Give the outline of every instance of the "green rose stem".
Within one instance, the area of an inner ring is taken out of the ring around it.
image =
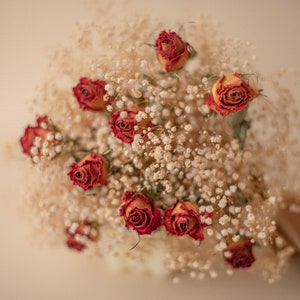
[[[139,234],[138,235],[138,241],[129,249],[130,251],[135,249],[139,244],[141,242],[141,238]]]
[[[240,147],[243,148],[246,139],[247,131],[250,127],[250,122],[249,122],[245,120],[245,115],[246,117],[248,107],[245,108],[245,109],[239,112],[228,115],[228,121],[230,125],[233,129],[234,130],[233,137],[233,138],[238,140]]]
[[[177,79],[179,83],[182,82],[182,78],[180,76],[178,71],[179,71],[183,68],[181,68],[175,71],[165,72],[167,71],[162,71],[158,72],[159,74],[163,76],[167,76],[167,75],[171,77],[172,78],[173,78]]]
[[[149,43],[142,43],[145,45],[155,48],[155,44]]]
[[[101,156],[105,158],[108,164],[109,169],[111,169],[111,152],[114,150],[110,149],[108,149],[102,153]]]

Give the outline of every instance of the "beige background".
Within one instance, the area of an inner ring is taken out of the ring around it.
[[[20,154],[12,160],[7,160],[7,144],[18,139],[26,124],[33,118],[25,103],[35,96],[34,87],[41,82],[46,71],[47,57],[46,50],[56,48],[75,28],[75,22],[88,20],[94,11],[78,0],[53,0],[49,1],[27,0],[0,0],[0,112],[1,178],[0,202],[0,300],[89,299],[174,299],[273,299],[300,299],[300,263],[299,256],[293,259],[283,279],[274,285],[269,285],[253,275],[241,271],[235,276],[203,281],[184,280],[178,285],[173,285],[170,280],[117,273],[109,270],[101,260],[71,252],[63,247],[50,248],[37,242],[33,243],[30,234],[30,226],[22,217],[17,208],[18,202],[21,198],[19,176],[23,158]],[[154,0],[148,1],[140,0],[128,5],[126,13],[130,13],[135,8],[143,12],[146,16],[164,19],[167,27],[168,21],[174,18],[189,22],[201,14],[211,15],[219,22],[222,32],[226,35],[235,36],[245,41],[252,41],[256,46],[257,66],[263,74],[268,74],[282,67],[292,67],[300,72],[300,34],[300,1],[296,0],[235,0],[210,0],[202,1]],[[116,8],[116,18],[120,11],[118,7],[119,1],[109,1]],[[291,86],[295,94],[300,96],[300,87]]]

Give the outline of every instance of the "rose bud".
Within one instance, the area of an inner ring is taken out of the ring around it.
[[[61,152],[62,146],[62,137],[61,133],[55,131],[51,124],[49,124],[47,116],[37,118],[37,126],[28,126],[25,130],[24,135],[21,137],[20,142],[23,149],[23,152],[31,157],[33,162],[39,162],[41,158],[45,158],[50,159],[54,158],[57,154]]]
[[[163,221],[165,227],[168,232],[173,235],[179,236],[188,235],[196,240],[204,240],[203,229],[206,225],[202,224],[201,219],[199,213],[199,207],[195,203],[180,201],[179,200],[165,211]]]
[[[77,163],[73,163],[71,166],[71,170],[68,174],[74,185],[79,185],[82,189],[87,190],[103,185],[107,185],[108,169],[109,165],[105,158],[100,155],[96,153],[92,152]]]
[[[103,111],[107,105],[110,105],[113,101],[112,97],[107,94],[105,88],[106,83],[100,80],[93,81],[87,78],[83,77],[75,87],[73,87],[73,93],[76,98],[78,102],[80,107],[84,110],[97,111]]]
[[[161,212],[154,206],[153,201],[149,199],[144,195],[140,193],[136,193],[135,191],[126,191],[122,196],[121,200],[122,202],[120,209],[120,215],[124,218],[126,227],[130,227],[134,230],[141,235],[147,234],[151,234],[155,230],[161,225]]]
[[[186,41],[185,43],[180,36],[174,32],[168,31],[162,31],[158,37],[155,44],[157,56],[160,62],[165,68],[167,72],[174,71],[181,69],[184,65],[191,55],[189,51],[189,45]]]
[[[232,75],[221,76],[213,86],[212,90],[212,94],[209,95],[206,100],[206,104],[213,110],[219,114],[225,116],[232,113],[236,113],[246,108],[249,102],[251,101],[264,90],[260,89],[256,90],[249,85],[248,81],[243,80],[240,73],[235,73]]]
[[[72,235],[70,236],[69,237],[66,242],[68,247],[71,249],[74,249],[80,252],[81,251],[87,246],[83,243],[77,240],[77,236]]]
[[[96,241],[98,237],[98,223],[96,222],[84,221],[80,221],[78,222],[73,222],[70,227],[67,228],[66,231],[69,236],[67,240],[67,243],[68,247],[74,249],[78,251],[82,251],[86,246],[87,241]]]
[[[255,260],[255,259],[252,253],[252,249],[253,245],[250,240],[249,238],[243,238],[241,237],[239,241],[235,242],[231,242],[228,246],[224,251],[223,254],[226,261],[231,264],[233,268],[245,268],[250,267]]]
[[[135,134],[140,134],[144,137],[146,137],[147,133],[143,133],[144,130],[148,131],[148,128],[152,128],[153,126],[149,117],[144,111],[138,108],[130,108],[122,110],[117,111],[110,117],[109,124],[115,136],[123,142],[126,143],[133,143]]]

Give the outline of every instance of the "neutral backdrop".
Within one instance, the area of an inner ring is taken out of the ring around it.
[[[102,260],[68,251],[64,246],[52,248],[32,240],[30,236],[30,226],[18,209],[18,203],[21,198],[19,176],[22,165],[22,155],[12,155],[21,150],[11,146],[23,133],[24,127],[32,118],[26,102],[35,96],[35,87],[43,80],[47,64],[47,50],[59,47],[67,35],[74,32],[76,20],[83,22],[93,16],[92,1],[66,0],[0,0],[0,7],[0,147],[0,186],[0,300],[95,299],[144,299],[270,299],[274,300],[291,299],[300,299],[300,257],[293,258],[289,267],[282,280],[272,286],[253,275],[241,272],[232,277],[222,277],[214,280],[196,281],[185,279],[178,285],[173,285],[169,279],[119,273],[109,270]],[[135,10],[140,10],[147,17],[157,17],[167,22],[175,18],[185,21],[189,21],[202,14],[210,15],[219,21],[220,30],[227,36],[235,36],[244,41],[252,41],[256,46],[257,66],[263,74],[269,74],[283,67],[300,71],[299,55],[300,51],[300,1],[296,0],[217,0],[184,0],[146,0],[130,2],[123,13],[130,13]],[[116,19],[120,11],[118,4],[122,1],[109,1],[116,8]],[[293,92],[300,97],[299,87],[292,86]]]

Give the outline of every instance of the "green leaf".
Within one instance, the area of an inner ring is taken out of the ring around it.
[[[230,125],[233,129],[234,133],[233,137],[238,140],[241,148],[244,146],[247,134],[247,131],[250,127],[250,122],[246,121],[245,118],[248,108],[247,106],[245,109],[239,112],[228,115],[228,121]]]
[[[233,200],[235,205],[241,207],[246,206],[248,204],[248,200],[244,197],[241,195],[237,195]]]
[[[93,228],[98,229],[100,227],[100,223],[97,221],[93,220],[91,225],[92,225]]]
[[[95,187],[97,188],[93,188],[89,190],[85,191],[84,191],[83,195],[87,197],[89,197],[96,196],[99,189],[100,188]]]
[[[156,82],[153,78],[146,74],[143,74],[143,79],[148,80],[148,81],[151,85],[156,86]]]
[[[179,74],[178,75],[178,71],[173,71],[169,73],[171,74],[169,75],[173,78],[179,79],[177,80],[180,82],[181,82],[181,78]]]
[[[247,131],[250,127],[250,122],[244,121],[241,125],[239,141],[240,145],[240,146],[242,149],[244,145],[246,140],[247,132]]]
[[[159,71],[158,74],[163,75],[169,74],[167,72],[163,71]]]
[[[246,108],[239,112],[228,115],[228,121],[231,126],[232,127],[234,128],[235,127],[243,122],[246,115],[247,114],[248,106]]]
[[[255,240],[254,244],[252,245],[257,247],[260,248],[264,247],[262,246],[260,242],[259,244],[259,242]]]
[[[237,125],[233,127],[234,131],[234,135],[233,137],[239,141],[239,144],[242,149],[244,145],[246,140],[247,132],[247,131],[250,127],[250,122],[248,122],[244,120],[242,123]]]
[[[197,53],[193,46],[189,45],[188,48],[188,52],[190,53],[190,57],[188,58],[192,58],[195,57]]]

